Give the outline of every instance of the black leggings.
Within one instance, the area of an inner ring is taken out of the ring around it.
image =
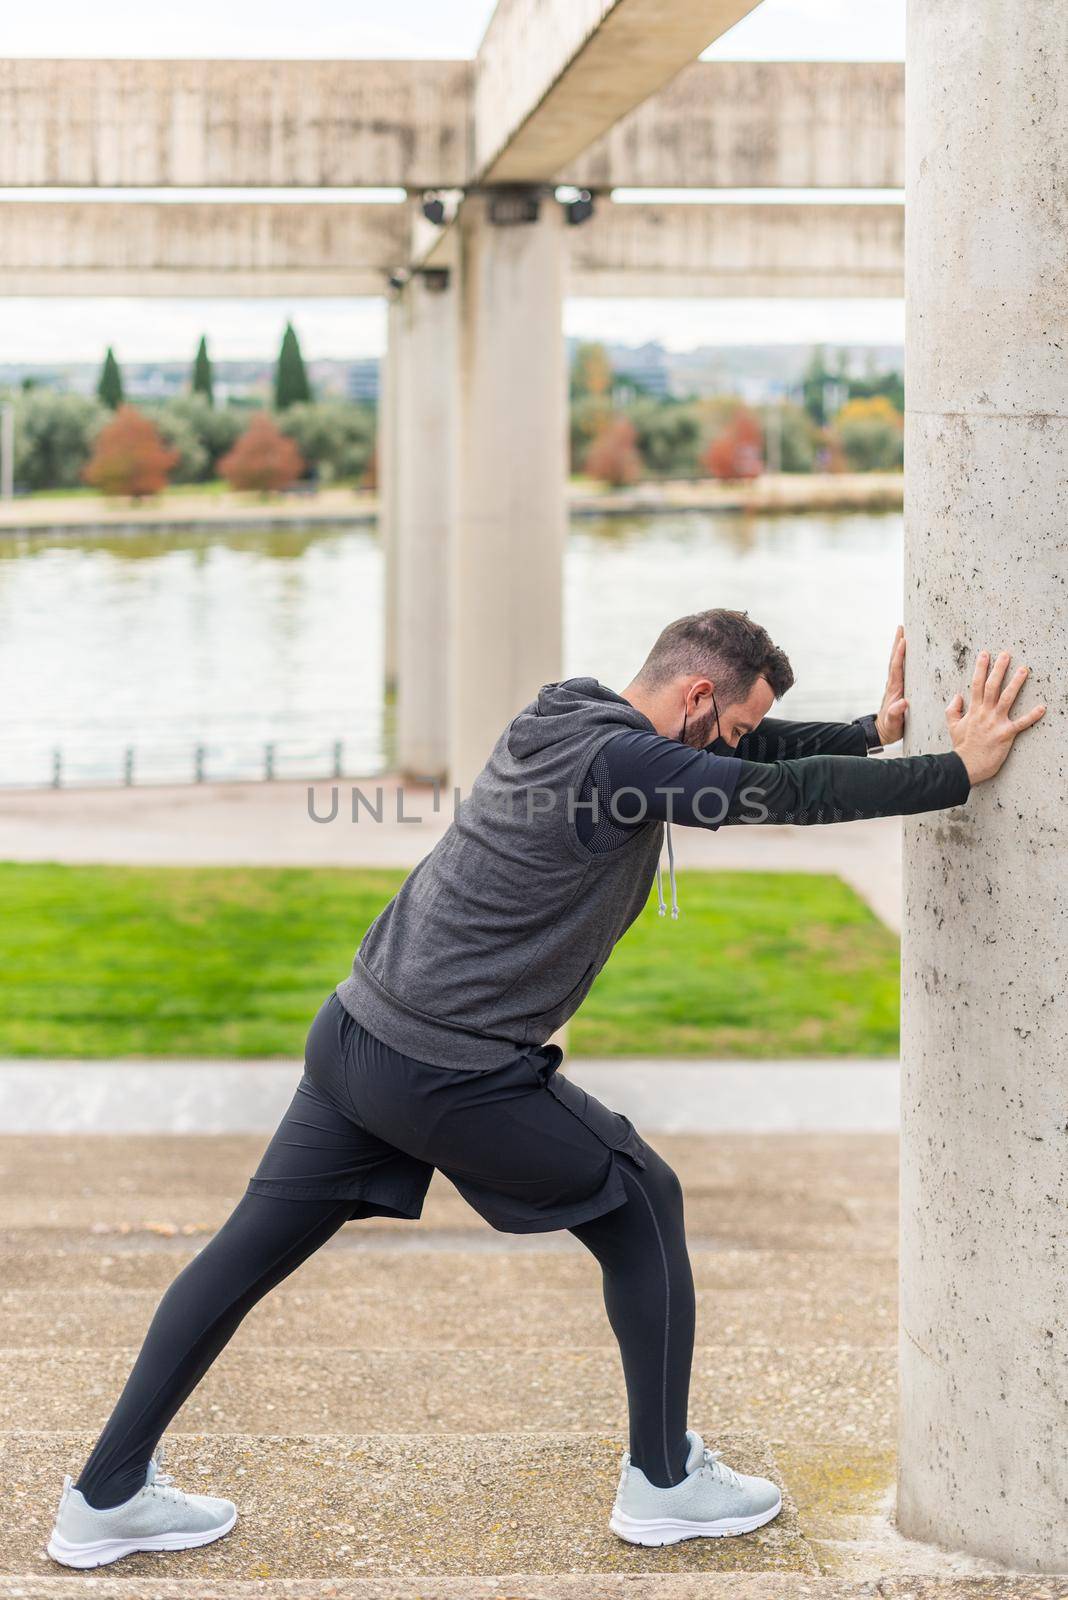
[[[219,1231],[181,1272],[163,1296],[118,1403],[75,1484],[91,1506],[104,1510],[131,1498],[144,1484],[150,1457],[161,1435],[254,1304],[319,1248],[353,1215],[351,1200],[287,1198],[248,1191]],[[620,1160],[627,1203],[570,1229],[601,1265],[606,1310],[620,1348],[629,1404],[631,1457],[653,1483],[666,1487],[685,1477],[687,1404],[694,1334],[694,1290],[684,1234],[682,1192],[676,1174],[649,1146],[644,1170]]]

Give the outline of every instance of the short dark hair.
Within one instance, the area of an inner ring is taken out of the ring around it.
[[[662,631],[637,676],[641,682],[654,689],[682,675],[704,673],[714,682],[723,704],[736,704],[746,699],[758,677],[766,679],[777,700],[793,685],[794,675],[786,653],[772,642],[765,628],[750,619],[747,612],[717,608],[677,619]]]

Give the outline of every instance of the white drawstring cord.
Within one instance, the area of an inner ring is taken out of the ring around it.
[[[672,835],[670,818],[666,823],[666,837],[669,865],[669,876],[671,895],[671,917],[677,921],[679,915]]]

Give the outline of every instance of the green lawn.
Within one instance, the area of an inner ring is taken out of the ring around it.
[[[394,871],[214,868],[133,868],[0,864],[0,1056],[299,1055],[311,1017],[334,983],[348,971],[355,944],[404,874]],[[807,874],[683,872],[680,876],[681,921],[657,918],[654,899],[616,951],[571,1028],[571,1049],[580,1054],[706,1054],[735,1057],[894,1054],[898,1046],[898,942],[839,879]]]

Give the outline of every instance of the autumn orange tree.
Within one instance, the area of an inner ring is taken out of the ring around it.
[[[179,452],[168,447],[151,421],[130,404],[119,405],[112,420],[102,428],[96,438],[92,455],[82,474],[85,481],[106,495],[139,498],[158,494],[167,484],[170,473],[179,460]]]
[[[282,432],[268,413],[262,412],[253,416],[247,429],[218,464],[219,473],[235,489],[265,493],[288,488],[301,477],[305,464],[300,452],[292,438]]]
[[[616,415],[607,417],[586,454],[585,470],[589,476],[617,487],[634,483],[642,475],[642,460],[637,445],[637,433],[633,424],[628,418]]]
[[[702,458],[703,463],[712,476],[725,480],[740,480],[756,478],[763,471],[762,434],[759,420],[744,407],[739,407],[728,426],[711,441]]]

